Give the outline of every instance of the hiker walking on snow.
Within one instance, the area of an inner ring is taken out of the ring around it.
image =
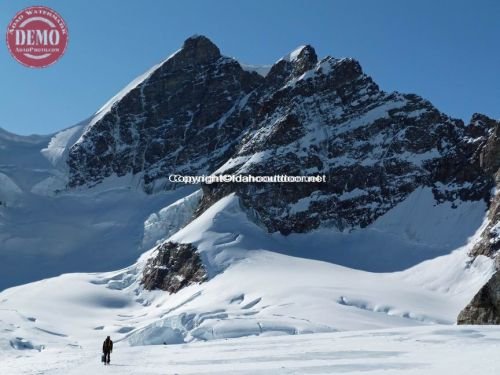
[[[113,342],[110,338],[110,336],[107,336],[107,337],[103,343],[103,361],[105,365],[108,364],[109,366],[110,362],[110,353],[112,352],[113,348]]]

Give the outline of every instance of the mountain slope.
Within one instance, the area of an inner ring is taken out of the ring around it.
[[[97,189],[88,189],[79,192],[65,190],[67,176],[63,165],[56,161],[57,150],[64,154],[65,146],[76,128],[70,128],[55,135],[22,137],[0,130],[0,275],[0,289],[75,271],[102,271],[124,267],[134,262],[143,250],[139,246],[142,240],[144,223],[150,214],[159,210],[194,190],[189,187],[175,191],[149,196],[125,185],[131,181],[103,184]],[[49,154],[55,158],[47,159]]]

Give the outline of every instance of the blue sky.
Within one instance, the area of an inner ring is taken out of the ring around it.
[[[19,134],[50,133],[72,125],[92,114],[108,99],[135,77],[179,48],[184,40],[192,34],[203,34],[212,39],[225,55],[237,57],[242,62],[253,64],[270,64],[299,45],[312,44],[319,56],[354,57],[384,90],[416,93],[430,100],[442,111],[467,121],[475,111],[500,119],[500,2],[496,0],[455,1],[345,0],[258,0],[248,1],[226,0],[135,0],[63,0],[43,1],[5,0],[0,3],[0,27],[3,33],[16,12],[29,5],[47,5],[62,15],[68,25],[70,38],[67,52],[59,62],[45,69],[28,69],[16,62],[10,55],[4,43],[0,48],[0,77],[2,85],[0,101],[0,127]]]

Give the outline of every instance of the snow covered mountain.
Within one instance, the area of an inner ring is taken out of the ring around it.
[[[488,199],[492,181],[480,169],[477,151],[486,140],[491,121],[484,116],[475,115],[468,126],[441,113],[427,101],[417,96],[383,92],[362,70],[357,60],[327,57],[319,61],[312,46],[302,46],[273,65],[265,77],[244,70],[236,60],[221,56],[218,48],[204,36],[189,38],[180,50],[136,81],[132,87],[91,121],[79,139],[69,149],[67,162],[69,166],[69,187],[96,185],[110,176],[135,175],[147,193],[173,187],[167,178],[172,173],[191,175],[215,173],[287,174],[292,175],[319,174],[327,176],[328,184],[267,184],[215,184],[204,186],[203,209],[232,192],[237,192],[247,206],[254,208],[270,231],[304,232],[326,224],[341,229],[367,225],[408,196],[418,186],[432,186],[437,201]]]
[[[302,46],[267,68],[252,67],[222,55],[216,45],[201,35],[187,39],[181,49],[130,83],[87,120],[54,135],[22,137],[0,130],[0,286],[0,295],[1,347],[9,359],[17,350],[28,349],[30,359],[49,351],[86,349],[102,336],[110,333],[120,345],[167,344],[248,336],[328,332],[361,329],[376,329],[427,324],[453,324],[460,312],[460,323],[498,323],[499,257],[499,205],[500,122],[476,113],[468,124],[448,117],[419,95],[383,92],[354,59],[326,57],[319,60],[312,46]],[[256,184],[224,183],[183,187],[168,181],[169,174],[198,175],[223,173],[265,175],[326,175],[324,183]]]

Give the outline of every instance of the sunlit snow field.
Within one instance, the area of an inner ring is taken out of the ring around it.
[[[270,337],[245,338],[168,346],[148,346],[132,347],[117,345],[112,356],[112,365],[104,367],[100,362],[99,348],[78,347],[48,348],[38,354],[22,354],[17,357],[0,357],[1,374],[76,375],[101,374],[137,375],[204,374],[246,374],[250,375],[271,374],[367,374],[443,375],[498,374],[500,370],[498,355],[500,340],[500,327],[485,327],[427,326],[428,327],[365,331]]]
[[[472,263],[467,255],[469,244],[450,251],[457,243],[433,247],[427,245],[439,231],[450,231],[460,223],[465,225],[458,234],[458,241],[475,226],[480,230],[484,207],[465,203],[454,209],[444,206],[429,207],[431,195],[421,189],[370,227],[353,235],[329,231],[286,237],[268,233],[250,219],[236,196],[232,195],[222,199],[196,219],[169,237],[172,241],[193,243],[198,249],[210,276],[210,282],[188,286],[173,296],[161,291],[145,292],[139,283],[144,263],[154,250],[144,253],[137,263],[118,271],[103,273],[73,273],[8,289],[0,293],[0,373],[7,374],[91,374],[105,372],[120,374],[187,374],[216,373],[270,374],[395,373],[442,374],[452,368],[455,374],[467,373],[482,365],[482,374],[494,374],[500,331],[496,328],[471,328],[454,326],[457,314],[491,275],[494,268],[490,259],[481,256]],[[333,263],[346,244],[359,256],[376,257],[377,251],[397,266],[398,251],[431,252],[413,260],[415,265],[401,271],[375,272],[350,268]],[[192,200],[199,196],[193,194],[149,218],[145,228],[149,242],[159,236],[157,220],[173,211],[181,217],[184,210],[192,210]],[[111,335],[116,345],[109,369],[100,364],[100,346],[106,335]],[[430,217],[421,217],[418,210],[434,210]],[[404,210],[413,210],[413,215],[406,215]]]

